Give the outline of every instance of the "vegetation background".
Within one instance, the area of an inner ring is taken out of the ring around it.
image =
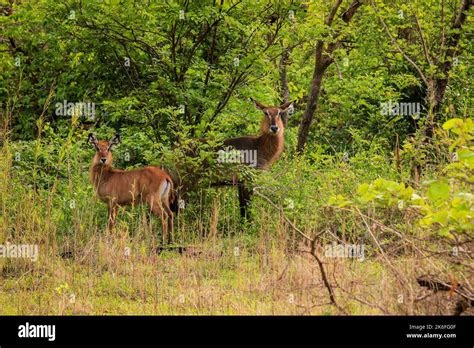
[[[474,301],[473,262],[474,157],[471,78],[473,71],[472,8],[470,0],[398,0],[252,1],[248,0],[148,1],[2,0],[0,21],[1,189],[0,244],[38,244],[39,260],[0,258],[0,314],[471,314]],[[106,207],[96,200],[87,176],[94,149],[86,142],[89,131],[104,140],[119,132],[123,143],[114,150],[114,167],[125,169],[157,164],[196,184],[175,219],[178,250],[158,253],[160,222],[148,219],[145,208],[120,209],[116,230],[106,231]],[[262,113],[253,106],[249,97],[271,106],[295,99],[295,111],[287,117],[284,154],[267,172],[246,171],[256,185],[251,222],[239,221],[236,189],[209,187],[221,172],[211,148],[203,148],[198,157],[185,156],[193,138],[206,137],[217,144],[227,137],[257,134]],[[326,251],[332,244],[364,246],[364,259],[330,257]],[[420,113],[387,111],[387,104],[420,106]],[[69,103],[94,103],[94,114],[75,108],[60,109]]]

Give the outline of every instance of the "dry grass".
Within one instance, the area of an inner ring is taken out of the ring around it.
[[[210,204],[202,205],[176,218],[176,239],[187,249],[181,253],[176,251],[157,252],[159,238],[157,231],[159,223],[154,220],[149,221],[141,209],[123,209],[119,212],[118,223],[114,232],[105,232],[105,209],[100,203],[92,202],[89,197],[77,200],[74,208],[58,206],[57,182],[47,191],[36,191],[20,185],[11,175],[11,154],[7,154],[2,162],[0,243],[38,244],[40,258],[35,262],[26,259],[0,258],[0,315],[100,314],[235,315],[275,314],[294,315],[337,315],[343,313],[330,302],[318,266],[309,252],[309,248],[282,217],[262,200],[254,201],[255,225],[243,225],[238,222],[235,192],[223,190],[213,195]],[[324,218],[316,218],[313,208],[308,206],[307,220],[299,223],[307,234],[315,235],[326,228],[329,232],[319,240],[318,254],[324,255],[323,246],[333,240],[333,231],[343,237],[362,236],[361,242],[368,243],[368,253],[363,261],[344,258],[323,258],[327,274],[335,293],[338,304],[347,314],[360,315],[401,314],[449,314],[458,298],[445,293],[433,294],[417,285],[416,277],[436,269],[439,274],[456,277],[464,282],[469,281],[462,268],[455,268],[446,259],[437,257],[422,258],[410,248],[386,248],[390,264],[367,238],[363,223],[345,215],[325,213]],[[373,230],[377,238],[386,238],[386,231]]]
[[[165,250],[158,255],[142,234],[131,238],[127,230],[116,230],[112,233],[98,231],[82,246],[68,248],[69,254],[58,255],[61,245],[40,245],[40,257],[37,262],[15,259],[1,260],[0,313],[29,315],[56,314],[195,314],[203,315],[224,314],[245,314],[328,315],[341,314],[329,302],[317,265],[307,252],[289,252],[287,244],[271,238],[263,230],[255,246],[248,248],[242,236],[196,240],[193,246],[182,253]],[[325,263],[339,303],[349,314],[432,314],[449,311],[445,298],[435,307],[414,301],[425,293],[414,282],[420,269],[431,267],[428,262],[405,255],[394,260],[397,269],[403,272],[410,281],[405,287],[378,257],[361,261],[346,259],[326,258]]]

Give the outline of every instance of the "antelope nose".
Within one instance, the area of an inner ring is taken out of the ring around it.
[[[101,163],[104,164],[106,163],[107,158],[105,157],[101,157],[100,160]]]
[[[270,126],[270,130],[271,132],[276,133],[279,131],[279,127],[275,125],[271,125],[273,126]]]

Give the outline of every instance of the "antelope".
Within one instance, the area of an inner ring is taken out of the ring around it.
[[[255,168],[261,170],[266,170],[279,158],[284,146],[284,122],[281,120],[284,113],[293,108],[293,102],[291,101],[278,106],[266,106],[253,99],[251,99],[255,106],[264,112],[264,116],[261,121],[260,132],[259,136],[246,136],[227,139],[224,142],[224,146],[233,148],[241,151],[243,150],[256,152],[256,162]],[[251,192],[243,183],[239,183],[238,187],[239,191],[239,199],[240,213],[242,218],[247,217],[247,208],[251,200]]]
[[[89,176],[90,180],[93,185],[98,198],[108,205],[108,219],[107,228],[112,229],[115,223],[118,206],[122,206],[138,204],[147,204],[151,212],[161,219],[163,230],[163,243],[170,243],[174,241],[173,218],[173,214],[170,208],[170,201],[172,200],[173,184],[172,180],[168,173],[157,167],[153,166],[149,166],[131,170],[122,170],[112,168],[113,157],[111,151],[115,145],[120,144],[120,138],[117,134],[108,141],[104,140],[98,140],[93,134],[89,134],[88,140],[94,147],[96,151],[89,170]]]

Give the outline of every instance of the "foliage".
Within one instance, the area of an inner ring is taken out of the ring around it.
[[[244,0],[156,1],[0,0],[0,244],[13,241],[39,244],[42,252],[39,266],[0,259],[0,289],[9,295],[0,299],[0,305],[8,314],[17,311],[17,285],[21,284],[23,295],[30,291],[32,282],[44,287],[38,296],[26,299],[22,311],[38,308],[38,313],[135,313],[146,307],[148,313],[211,313],[254,314],[260,306],[265,313],[337,313],[330,305],[312,302],[321,300],[321,285],[316,278],[308,244],[296,231],[315,238],[315,251],[335,241],[367,246],[367,264],[334,263],[330,281],[337,284],[337,296],[344,296],[338,285],[355,286],[367,296],[361,301],[345,297],[347,308],[354,313],[430,313],[431,307],[417,302],[415,279],[421,269],[455,276],[464,279],[464,263],[440,256],[448,245],[468,249],[472,243],[474,197],[472,193],[474,160],[471,75],[474,41],[464,34],[472,32],[472,8],[462,28],[451,28],[462,0],[428,1],[365,0],[348,26],[342,17],[353,1],[343,0],[331,27],[325,22],[336,1],[260,1]],[[206,253],[156,255],[160,229],[145,207],[121,208],[116,231],[106,232],[107,207],[96,199],[87,173],[95,150],[86,140],[91,131],[100,139],[109,139],[118,132],[123,142],[113,150],[115,168],[128,170],[149,165],[164,167],[179,187],[186,182],[185,204],[175,216],[177,244],[204,248]],[[285,147],[279,159],[266,171],[216,161],[216,150],[226,138],[258,134],[263,113],[248,98],[276,106],[285,99],[294,100],[295,108],[284,131]],[[332,52],[304,152],[297,152],[298,130],[310,98],[317,42],[338,47]],[[264,196],[253,195],[251,222],[239,220],[236,187],[214,188],[216,181],[242,178]],[[87,303],[80,311],[67,303],[73,291]],[[420,105],[420,112],[393,112],[402,102]],[[304,309],[284,300],[299,288]],[[436,82],[445,87],[443,98],[430,98]],[[218,300],[202,304],[201,285]],[[386,298],[404,293],[412,302],[401,304]],[[432,258],[415,259],[417,248],[431,251]],[[193,306],[176,303],[182,292],[192,299]],[[374,290],[373,283],[392,284],[391,288]],[[457,47],[448,50],[449,37],[458,39]],[[427,136],[425,127],[433,121],[433,134]],[[44,295],[48,309],[36,307]],[[389,275],[399,264],[405,265],[403,271]],[[123,248],[132,248],[132,257],[123,254]],[[372,297],[384,304],[370,306]],[[399,273],[408,274],[410,278],[399,280]],[[233,287],[243,292],[229,295]],[[275,279],[283,279],[281,287],[276,286]],[[388,255],[390,264],[379,261]],[[159,295],[154,286],[165,289]]]
[[[415,191],[412,187],[390,180],[379,178],[372,182],[360,185],[357,190],[357,194],[352,201],[341,195],[334,196],[329,199],[328,203],[341,208],[355,204],[363,207],[370,203],[382,208],[394,207],[403,210],[413,208],[419,211],[422,216],[418,221],[421,226],[429,228],[436,228],[440,235],[452,238],[461,234],[471,232],[474,224],[474,196],[471,191],[474,177],[474,148],[473,144],[474,128],[472,119],[465,120],[454,118],[444,123],[443,129],[456,135],[456,139],[451,139],[445,134],[445,141],[449,142],[449,151],[455,150],[454,155],[455,160],[445,165],[439,178],[424,182],[423,191],[419,190]]]

